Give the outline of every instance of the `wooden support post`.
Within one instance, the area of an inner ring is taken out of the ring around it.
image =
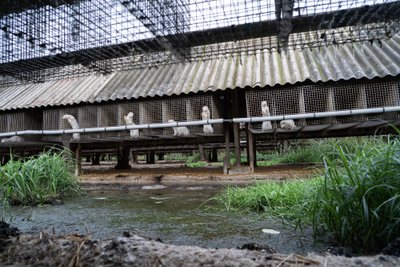
[[[228,174],[228,172],[230,168],[230,133],[229,125],[225,124],[224,123],[224,127],[225,145],[225,153],[223,170],[224,174]]]
[[[211,148],[213,149],[209,149],[209,156],[208,161],[211,162],[218,162],[218,152],[217,148]]]
[[[256,158],[256,144],[254,136],[252,132],[248,129],[247,130],[247,140],[248,154],[248,158],[250,170],[253,174],[254,172],[257,161]]]
[[[129,163],[130,149],[129,147],[125,147],[123,144],[119,144],[117,148],[117,164],[115,167],[115,169],[130,169],[131,167]]]
[[[236,167],[241,167],[241,156],[240,139],[240,131],[238,122],[233,124],[234,139],[235,153],[236,163]]]
[[[100,165],[100,153],[94,153],[92,156],[92,165]]]
[[[158,160],[164,160],[165,153],[164,155],[164,153],[158,153]]]
[[[138,156],[137,152],[132,151],[131,154],[131,159],[132,163],[133,163],[137,164],[138,162]]]
[[[82,159],[81,150],[81,144],[77,144],[77,146],[74,152],[75,152],[75,176],[79,176],[81,173],[82,167],[81,163]]]
[[[146,156],[146,163],[149,164],[155,164],[155,155],[154,151],[150,151],[152,152],[148,152]]]
[[[199,147],[199,149],[200,157],[201,161],[207,161],[207,159],[205,151],[204,146],[200,144],[198,147]]]

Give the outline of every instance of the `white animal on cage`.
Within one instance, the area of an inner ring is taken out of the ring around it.
[[[290,120],[292,119],[288,120],[283,120],[280,122],[280,126],[282,129],[291,130],[295,129],[296,127],[294,120]]]
[[[173,133],[174,131],[173,135],[176,136],[187,136],[191,133],[190,132],[188,128],[184,126],[179,126],[181,127],[173,127]],[[167,121],[170,123],[175,123],[175,121],[171,119]]]
[[[209,120],[210,118],[210,111],[207,105],[202,107],[202,112],[201,114],[202,120]],[[212,125],[210,124],[205,124],[207,125],[203,125],[203,132],[206,134],[213,134],[214,131]]]
[[[134,113],[132,112],[130,112],[126,115],[124,115],[124,120],[127,126],[131,125],[135,125],[134,121],[133,123],[133,119]],[[139,136],[139,129],[133,129],[131,130],[130,131],[130,137],[133,138],[138,138]]]
[[[64,114],[62,118],[68,122],[72,128],[73,129],[79,129],[79,124],[74,116],[68,114]],[[72,138],[72,140],[80,140],[80,133],[73,133]]]
[[[263,117],[267,117],[271,115],[270,114],[269,108],[267,104],[267,101],[262,101],[261,104],[262,115]],[[262,124],[262,131],[272,130],[272,126],[271,121],[264,121]]]
[[[2,143],[21,143],[25,141],[24,138],[23,138],[19,136],[13,136],[11,137],[2,139],[1,142]]]

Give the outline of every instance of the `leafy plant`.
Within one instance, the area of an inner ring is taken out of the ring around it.
[[[72,174],[73,165],[70,160],[65,160],[68,156],[66,152],[55,150],[54,149],[44,153],[37,157],[31,157],[27,159],[18,159],[13,158],[4,166],[0,168],[0,185],[2,192],[2,200],[12,205],[16,205],[20,204],[27,205],[33,205],[47,202],[50,200],[80,194],[81,190],[78,181]]]

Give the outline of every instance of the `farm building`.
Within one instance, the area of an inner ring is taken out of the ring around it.
[[[391,125],[399,125],[400,97],[400,1],[383,1],[370,4],[358,0],[332,1],[244,1],[190,1],[184,0],[164,1],[68,0],[58,1],[46,0],[20,1],[3,1],[0,5],[0,127],[0,152],[4,162],[11,149],[19,153],[37,152],[49,145],[64,145],[84,154],[112,151],[118,154],[118,168],[128,167],[130,151],[148,153],[150,163],[155,152],[214,149],[234,150],[239,160],[241,147],[246,147],[249,158],[247,171],[254,171],[256,147],[270,141],[290,139],[379,134],[392,131]],[[239,164],[232,166],[225,160],[224,173],[244,168]]]

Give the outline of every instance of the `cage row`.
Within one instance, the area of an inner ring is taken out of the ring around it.
[[[268,116],[324,112],[336,111],[354,109],[361,109],[390,106],[396,106],[400,104],[400,82],[381,82],[379,83],[347,83],[343,85],[328,86],[324,85],[313,85],[279,89],[250,90],[246,92],[246,97],[247,113],[249,117],[262,116]],[[314,119],[300,120],[295,122],[296,126],[361,122],[369,120],[393,120],[399,118],[398,113],[388,113],[390,114],[372,115],[365,115],[341,117],[332,117],[321,119]],[[279,123],[273,122],[270,127],[275,128],[280,128]],[[253,126],[253,128],[258,129],[262,127],[261,123]]]

